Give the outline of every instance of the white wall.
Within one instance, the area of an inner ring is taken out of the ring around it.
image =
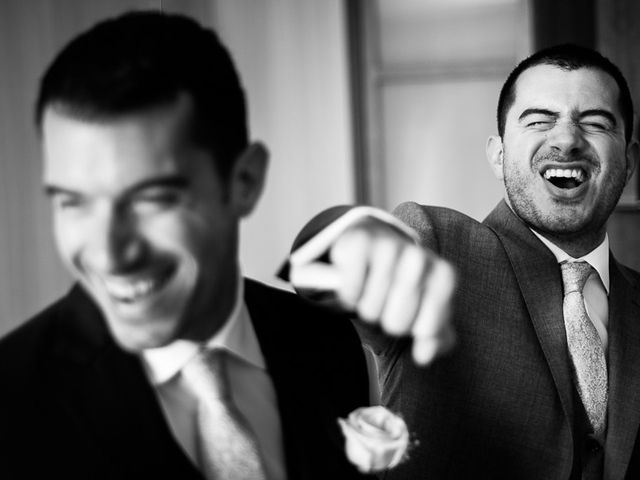
[[[242,232],[241,257],[245,274],[272,283],[274,273],[284,258],[295,235],[304,223],[321,210],[331,205],[354,202],[346,47],[345,19],[341,0],[272,0],[266,1],[236,0],[217,3],[215,22],[219,33],[232,52],[245,83],[249,102],[251,135],[266,143],[271,153],[271,165],[266,191],[257,211],[246,221]]]

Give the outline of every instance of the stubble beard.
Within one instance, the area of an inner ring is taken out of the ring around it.
[[[549,201],[555,203],[555,211],[545,212],[535,202],[534,193],[530,189],[527,181],[518,175],[511,175],[506,166],[503,171],[506,194],[509,204],[518,217],[531,228],[549,239],[561,247],[574,246],[579,251],[589,251],[596,247],[603,239],[606,227],[606,223],[622,193],[626,182],[624,174],[611,179],[603,186],[601,199],[594,208],[586,217],[575,215],[569,207],[563,204],[558,200],[550,199]]]

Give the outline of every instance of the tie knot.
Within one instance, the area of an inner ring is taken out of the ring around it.
[[[582,261],[577,262],[565,262],[561,264],[561,268],[564,290],[564,294],[566,295],[571,292],[577,291],[581,293],[588,278],[592,274],[593,269],[589,263]]]
[[[215,349],[213,350],[204,350],[200,352],[184,366],[181,373],[184,379],[189,386],[200,399],[228,399],[230,392],[226,362],[226,354],[223,350]]]

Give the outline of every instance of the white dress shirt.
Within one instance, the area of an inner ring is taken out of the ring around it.
[[[257,439],[267,476],[272,480],[286,479],[284,449],[276,393],[270,377],[246,306],[243,300],[243,281],[240,275],[234,308],[224,325],[206,344],[207,349],[224,349],[229,352],[227,365],[232,396],[234,403],[247,420]],[[191,460],[196,464],[196,398],[181,378],[180,371],[198,352],[200,345],[192,341],[177,340],[164,347],[145,350],[141,356],[148,378],[155,389],[173,435]]]
[[[583,290],[583,295],[588,316],[594,325],[601,339],[606,354],[608,346],[608,296],[610,287],[609,266],[609,244],[608,235],[605,235],[604,241],[595,249],[583,257],[577,258],[572,257],[557,246],[533,230],[532,231],[554,255],[559,263],[565,262],[584,261],[590,264],[595,270],[588,279]]]

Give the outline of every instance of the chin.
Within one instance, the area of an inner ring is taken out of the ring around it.
[[[567,216],[546,221],[539,229],[542,232],[546,232],[559,238],[564,238],[568,239],[573,238],[580,237],[593,230],[593,228],[588,220],[578,217]]]
[[[115,322],[110,322],[109,326],[113,337],[117,344],[124,350],[133,353],[137,353],[147,349],[158,348],[170,344],[175,338],[175,329],[172,323],[168,326],[162,325],[152,325],[124,326],[120,325]]]

